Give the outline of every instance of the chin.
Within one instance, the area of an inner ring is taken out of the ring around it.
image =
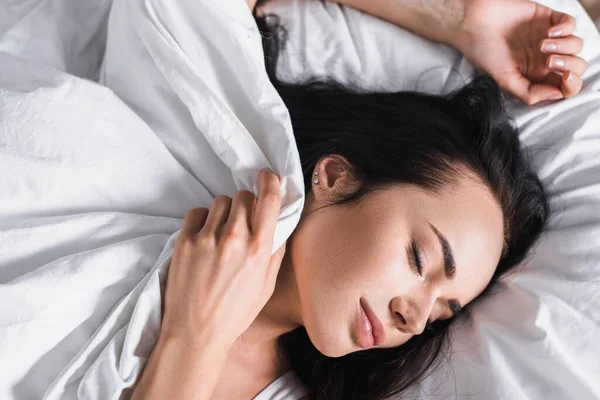
[[[311,341],[317,350],[322,354],[328,357],[332,358],[336,358],[344,356],[350,353],[347,349],[343,349],[338,345],[330,343],[316,343],[311,338]]]
[[[356,350],[352,344],[349,334],[343,335],[343,331],[332,332],[325,330],[321,332],[319,329],[313,329],[309,326],[305,326],[307,332],[310,340],[313,345],[319,352],[328,357],[335,358],[344,356]]]

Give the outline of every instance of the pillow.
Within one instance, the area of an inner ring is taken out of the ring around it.
[[[578,23],[575,34],[584,38],[584,48],[580,54],[590,65],[585,75],[582,93],[571,99],[528,106],[507,95],[507,105],[520,130],[520,137],[549,193],[553,212],[547,233],[534,250],[529,260],[503,281],[499,292],[474,304],[469,315],[464,315],[452,325],[453,339],[451,356],[406,397],[440,399],[464,397],[482,399],[498,398],[509,399],[590,399],[600,397],[600,341],[600,298],[598,294],[600,279],[600,91],[600,35],[578,2],[571,0],[546,0],[543,4],[573,15]],[[396,26],[355,10],[327,2],[277,0],[266,9],[279,15],[290,36],[278,65],[278,78],[291,82],[301,82],[312,77],[330,77],[343,84],[370,90],[416,90],[434,93],[446,93],[470,79],[475,71],[457,51],[445,45],[434,43]]]

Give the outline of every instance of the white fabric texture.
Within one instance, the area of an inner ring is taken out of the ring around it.
[[[107,29],[110,0],[10,0],[0,3],[0,299],[0,398],[115,398],[135,381],[155,340],[160,316],[160,282],[182,217],[189,208],[209,205],[213,195],[246,188],[256,192],[255,177],[257,170],[268,165],[283,177],[282,186],[286,195],[275,246],[285,240],[294,227],[303,203],[301,173],[286,111],[264,75],[259,37],[243,1],[190,1],[116,0]],[[521,137],[550,193],[554,213],[548,233],[530,260],[506,281],[503,291],[481,302],[454,327],[453,357],[406,398],[600,399],[600,299],[598,292],[600,269],[600,36],[575,0],[547,0],[542,3],[576,16],[578,35],[586,39],[582,56],[590,63],[583,93],[572,99],[529,107],[510,100],[509,107],[521,130]],[[329,75],[341,82],[372,89],[447,92],[472,76],[473,70],[456,51],[366,15],[337,5],[293,0],[284,5],[272,4],[292,34],[278,72],[286,81]],[[94,80],[100,75],[110,90],[59,71]],[[99,69],[106,45],[106,63]]]
[[[131,393],[130,388],[140,373],[158,336],[166,269],[182,218],[191,207],[209,206],[215,194],[233,195],[238,188],[257,192],[258,169],[268,167],[281,175],[283,203],[273,248],[278,248],[296,227],[304,203],[303,178],[287,110],[266,76],[262,55],[261,38],[245,2],[118,0],[112,6],[106,56],[101,76],[114,91],[50,67],[77,69],[66,61],[85,53],[62,55],[49,52],[46,59],[32,57],[37,54],[28,42],[20,55],[15,31],[25,36],[27,24],[34,20],[31,35],[40,36],[40,9],[56,10],[45,3],[0,3],[0,16],[6,10],[19,17],[3,26],[0,47],[11,51],[0,53],[0,334],[0,399],[118,399]],[[86,72],[81,69],[81,76],[97,72],[103,49],[99,44]],[[63,43],[60,37],[40,38],[43,43]],[[69,26],[68,21],[51,20],[47,26]],[[59,14],[48,13],[47,18],[60,18]],[[89,27],[96,32],[106,28]]]
[[[106,30],[109,11],[113,0],[1,0],[0,5],[0,51],[17,55],[30,61],[52,67],[80,77],[96,80],[106,43]]]
[[[300,379],[294,371],[289,371],[274,381],[270,384],[256,396],[252,400],[298,400],[308,395],[310,392],[303,384]]]
[[[577,23],[575,34],[585,39],[581,55],[589,64],[582,93],[571,99],[528,107],[512,98],[508,102],[509,110],[520,129],[520,137],[549,192],[553,214],[547,232],[529,260],[504,282],[502,290],[476,304],[471,314],[462,318],[453,325],[452,357],[405,398],[420,399],[600,399],[600,393],[600,285],[600,35],[580,4],[573,0],[547,0],[540,3],[575,16]],[[456,50],[427,40],[361,12],[329,3],[296,0],[289,2],[279,0],[268,9],[279,16],[289,32],[289,43],[279,65],[278,76],[285,81],[300,82],[311,77],[329,77],[345,84],[371,90],[417,90],[434,93],[445,93],[473,77],[474,70]]]

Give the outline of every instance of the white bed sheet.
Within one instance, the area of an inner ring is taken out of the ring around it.
[[[0,54],[0,399],[119,399],[137,379],[158,336],[166,269],[183,215],[192,207],[208,207],[216,194],[232,195],[238,189],[248,189],[257,194],[258,169],[268,166],[281,176],[283,203],[273,248],[278,248],[295,228],[304,202],[302,173],[287,111],[264,71],[260,36],[245,2],[118,0],[114,1],[103,78],[118,94],[93,82],[71,76],[55,68],[64,68],[81,76],[99,74],[98,53],[87,63],[68,60],[89,56],[84,52],[35,53],[35,41],[19,46],[14,37],[26,36],[28,24],[32,23],[31,36],[40,40],[41,51],[48,42],[64,49],[70,39],[55,35],[54,27],[63,26],[68,34],[78,34],[84,26],[69,24],[78,14],[53,12],[73,2],[0,3],[0,16],[7,10],[18,18],[0,29],[0,48],[11,50]],[[42,13],[47,12],[49,37],[44,37],[38,22],[44,20]],[[90,31],[99,32],[106,28],[90,25]],[[97,44],[96,51],[103,52],[104,45]]]
[[[452,357],[406,398],[449,399],[600,399],[600,212],[600,35],[580,4],[573,0],[547,0],[540,3],[573,15],[578,23],[575,34],[584,38],[584,47],[580,55],[589,62],[582,93],[571,99],[529,107],[514,99],[507,98],[510,112],[520,128],[520,137],[549,192],[553,213],[549,229],[529,260],[505,281],[502,291],[480,302],[453,326]],[[474,70],[457,51],[444,45],[434,43],[371,16],[335,4],[300,0],[277,1],[269,9],[282,17],[282,22],[289,30],[290,39],[285,53],[280,60],[278,75],[283,81],[300,82],[310,77],[329,77],[348,85],[374,90],[417,90],[434,93],[448,92],[473,76]]]
[[[79,77],[97,80],[106,42],[108,14],[113,0],[1,0],[0,5],[0,51],[19,56],[35,63],[49,66]]]
[[[7,0],[0,5],[0,43],[0,87],[0,114],[13,117],[1,126],[0,265],[0,319],[0,397],[35,398],[54,382],[48,398],[73,397],[92,360],[103,348],[99,343],[84,347],[115,304],[155,267],[157,259],[188,208],[205,204],[219,187],[203,160],[193,160],[185,149],[168,140],[169,115],[152,115],[153,98],[128,98],[129,79],[115,86],[135,114],[108,90],[34,64],[46,64],[91,80],[99,76],[110,0],[88,1],[64,0]],[[408,398],[600,399],[600,299],[598,295],[600,261],[600,38],[577,1],[549,0],[544,3],[577,16],[577,33],[586,40],[582,56],[590,62],[582,94],[573,99],[528,108],[512,100],[509,105],[540,175],[549,188],[555,213],[550,230],[530,261],[507,281],[504,291],[478,304],[470,315],[455,325],[452,361],[433,374]],[[377,89],[447,92],[472,75],[473,70],[457,52],[360,13],[333,5],[293,0],[278,12],[296,17],[283,20],[292,32],[288,55],[281,60],[280,76],[287,80],[301,80],[308,76],[329,74],[342,82]],[[133,348],[121,348],[119,340],[112,340],[112,362],[125,385],[133,381],[155,336],[149,334]],[[212,17],[227,17],[240,42],[244,31],[255,51],[259,45],[247,14],[232,12],[242,0]],[[273,122],[269,100],[259,106],[260,120],[289,136],[287,122]],[[210,134],[193,126],[202,126],[202,113],[193,114],[199,122],[183,112],[180,129]],[[167,101],[157,104],[177,113],[186,96],[169,91]],[[115,319],[111,331],[94,336],[107,343],[126,322]],[[252,187],[253,173],[265,164],[257,162],[239,178]],[[237,80],[226,92],[262,90]],[[102,398],[106,394],[83,384],[81,397]],[[236,112],[222,117],[243,120],[243,99],[231,106]],[[130,69],[135,64],[120,63],[134,86],[143,84]],[[219,85],[208,85],[218,99],[228,98]],[[145,326],[156,327],[157,315],[147,312]],[[205,43],[198,44],[208,55],[217,48]],[[77,359],[56,381],[60,368]],[[224,187],[232,191],[236,185],[231,176]],[[94,350],[83,357],[75,353],[82,348]],[[119,77],[105,70],[105,82]],[[10,348],[26,341],[28,350]],[[104,377],[89,373],[87,383]],[[164,89],[165,80],[159,80],[155,90]],[[288,182],[286,187],[300,187],[301,182]],[[132,354],[115,364],[121,354]],[[193,34],[205,32],[200,25]],[[261,64],[254,53],[249,58]],[[278,159],[269,149],[264,153]],[[200,57],[193,66],[203,65]],[[205,15],[192,14],[202,21]]]

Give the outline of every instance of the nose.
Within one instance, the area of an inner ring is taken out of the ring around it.
[[[391,301],[391,310],[394,316],[394,323],[397,329],[403,332],[418,335],[424,331],[434,303],[433,295],[426,299],[422,299],[418,302],[412,299],[398,296]]]

